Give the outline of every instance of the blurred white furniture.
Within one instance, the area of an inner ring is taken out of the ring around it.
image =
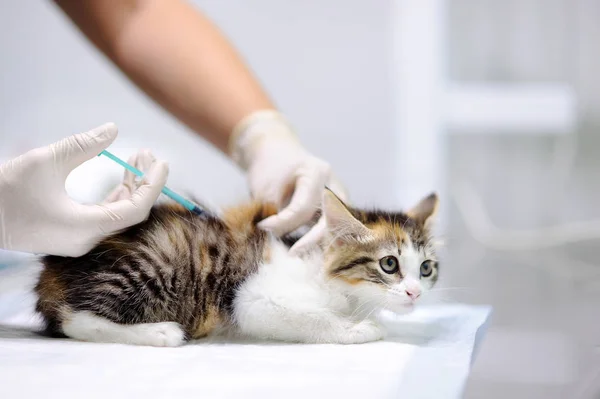
[[[449,82],[445,75],[447,49],[445,37],[446,9],[450,0],[396,0],[393,4],[394,9],[392,77],[395,87],[395,121],[397,156],[398,196],[402,204],[412,203],[425,193],[435,190],[445,196],[444,162],[445,146],[444,136],[448,132],[460,134],[513,133],[524,134],[564,134],[573,131],[576,121],[576,97],[571,87],[560,82],[550,83],[521,83],[517,84]]]

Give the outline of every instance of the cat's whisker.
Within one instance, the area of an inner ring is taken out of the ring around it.
[[[453,290],[472,290],[476,288],[472,287],[441,287],[439,288],[432,288],[428,291],[431,292],[435,292]]]
[[[354,310],[350,315],[350,318],[353,318],[359,314],[367,305],[371,305],[376,303],[378,304],[380,303],[378,298],[373,298],[362,303],[356,308]],[[374,309],[378,309],[375,306]],[[373,311],[372,309],[371,312]]]
[[[378,311],[381,309],[379,308],[375,308],[375,307],[362,319],[365,320],[369,319],[372,314],[376,311]],[[387,307],[389,303],[388,302],[384,302],[381,307],[382,308],[383,308]]]

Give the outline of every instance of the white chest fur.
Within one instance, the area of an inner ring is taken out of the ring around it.
[[[287,250],[282,244],[274,243],[270,262],[261,265],[257,273],[251,277],[240,287],[235,300],[235,322],[241,333],[258,338],[300,342],[347,343],[357,343],[377,340],[383,338],[383,329],[372,320],[355,321],[350,318],[352,307],[346,296],[331,287],[324,277],[320,256],[316,255],[308,260],[290,256]]]

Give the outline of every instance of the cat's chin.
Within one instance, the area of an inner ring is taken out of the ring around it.
[[[402,315],[411,313],[414,309],[415,305],[412,303],[404,303],[400,304],[390,304],[385,308],[388,310],[396,314]]]

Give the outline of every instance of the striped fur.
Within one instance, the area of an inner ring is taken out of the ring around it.
[[[224,220],[200,217],[178,206],[172,205],[161,205],[154,207],[147,221],[105,240],[85,256],[74,258],[48,256],[43,259],[44,268],[35,290],[39,297],[37,309],[44,317],[48,331],[53,335],[62,335],[61,324],[67,312],[88,311],[119,324],[130,324],[174,321],[182,325],[188,338],[197,338],[205,335],[221,324],[230,321],[235,290],[249,275],[255,272],[259,264],[268,253],[267,234],[256,228],[256,223],[275,212],[272,207],[252,204],[225,212]]]

